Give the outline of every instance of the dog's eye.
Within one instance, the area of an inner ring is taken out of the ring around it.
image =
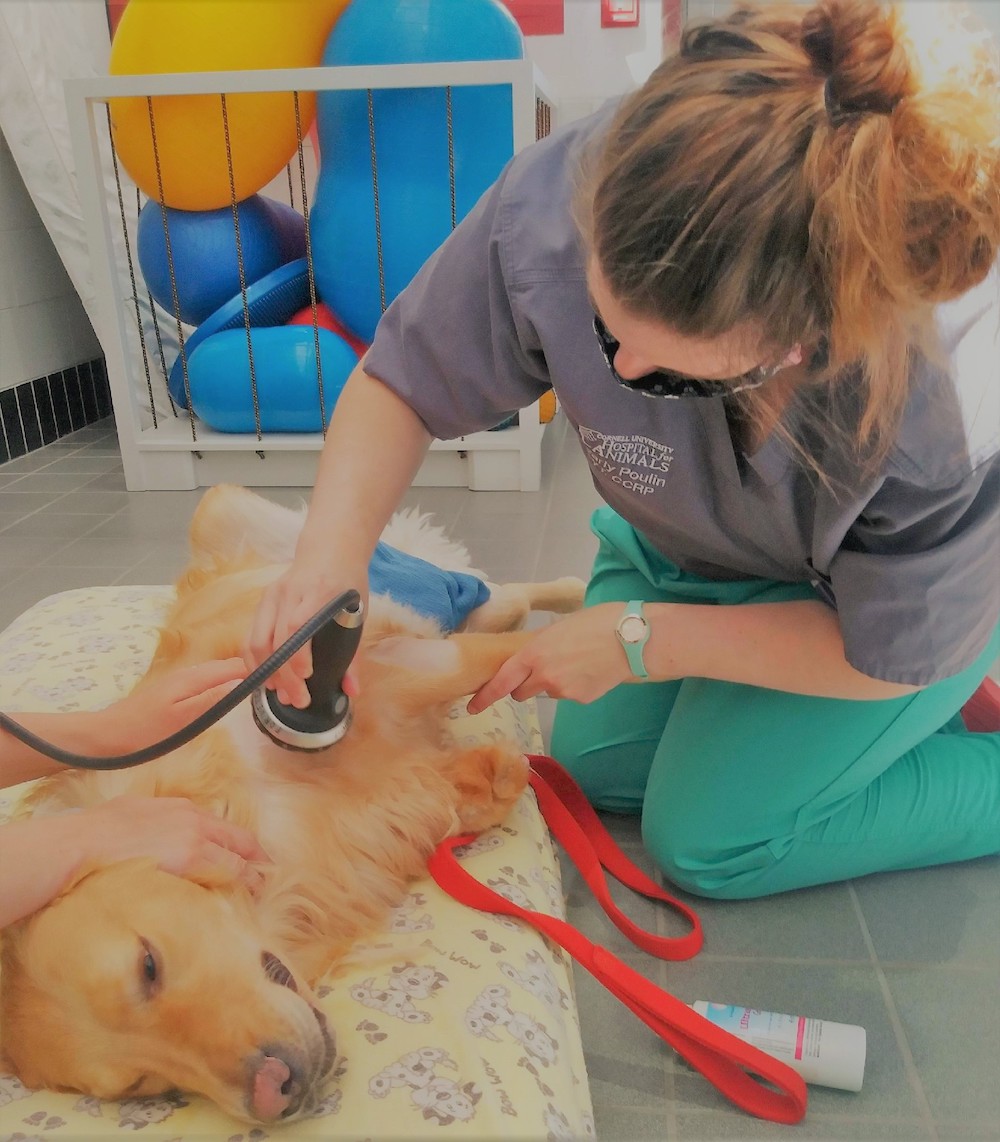
[[[270,952],[264,951],[261,956],[261,964],[267,976],[272,982],[297,992],[297,987],[290,971],[279,959]]]
[[[147,996],[152,995],[160,989],[162,982],[160,964],[155,950],[144,938],[141,942],[139,969],[142,986]]]

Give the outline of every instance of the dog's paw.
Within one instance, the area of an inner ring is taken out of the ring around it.
[[[520,796],[528,781],[529,766],[525,757],[511,746],[485,744],[459,753],[453,757],[452,775],[456,796],[456,811],[461,832],[479,832],[503,821]]]
[[[583,608],[587,583],[578,577],[568,576],[556,580],[553,585],[560,598],[561,606],[555,609],[560,613],[572,613]]]

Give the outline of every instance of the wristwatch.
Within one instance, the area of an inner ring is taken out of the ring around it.
[[[639,599],[627,602],[624,612],[616,625],[615,632],[626,654],[633,677],[645,679],[649,676],[643,658],[643,649],[650,636],[650,626],[643,612],[643,603]]]

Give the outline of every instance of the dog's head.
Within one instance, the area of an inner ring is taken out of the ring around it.
[[[131,860],[89,873],[56,901],[4,935],[0,1009],[7,1057],[26,1086],[71,1089],[106,1099],[157,1094],[176,1089],[202,1093],[232,1115],[254,1122],[288,1121],[311,1113],[321,1096],[320,1085],[333,1064],[334,1046],[323,1016],[305,996],[309,991],[262,941],[249,908],[238,894],[221,892],[159,870],[146,860]]]

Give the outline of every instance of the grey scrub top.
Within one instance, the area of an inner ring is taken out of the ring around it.
[[[1000,611],[1000,268],[978,287],[935,311],[944,357],[934,365],[920,358],[912,365],[912,391],[894,447],[878,471],[862,479],[827,440],[810,441],[834,484],[827,488],[774,435],[749,457],[734,446],[723,399],[653,399],[622,389],[610,375],[593,332],[583,250],[569,209],[582,146],[607,126],[607,110],[558,131],[514,157],[497,182],[384,314],[364,369],[405,399],[435,436],[446,439],[495,425],[551,388],[578,435],[599,495],[669,559],[684,569],[714,579],[762,578],[815,584],[819,595],[837,610],[849,663],[868,676],[919,687],[957,673],[983,653]]]

